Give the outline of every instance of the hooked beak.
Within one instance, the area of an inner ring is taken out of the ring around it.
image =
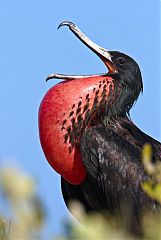
[[[68,26],[70,30],[74,33],[77,38],[81,41],[98,56],[104,63],[107,67],[108,69],[108,73],[105,73],[97,75],[73,75],[55,74],[50,74],[46,79],[47,82],[50,79],[56,78],[59,79],[72,79],[88,77],[93,76],[110,76],[114,74],[117,74],[118,72],[115,65],[112,60],[109,51],[92,42],[75,24],[69,21],[63,21],[58,27],[58,29],[63,26]]]

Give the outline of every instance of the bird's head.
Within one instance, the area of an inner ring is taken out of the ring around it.
[[[124,116],[129,113],[129,109],[130,110],[134,103],[138,98],[139,94],[143,91],[143,86],[141,72],[139,67],[135,60],[123,53],[121,53],[117,51],[109,51],[110,57],[111,55],[111,60],[115,66],[117,70],[117,73],[113,77],[115,85],[119,84],[120,88],[120,94],[118,98],[116,100],[113,106],[113,110],[111,109],[112,112],[114,110],[117,116]],[[116,91],[117,93],[117,88]]]
[[[108,51],[94,43],[83,33],[80,30],[74,23],[66,21],[60,24],[58,28],[62,26],[68,26],[73,33],[104,62],[108,69],[106,73],[94,75],[76,75],[50,74],[47,78],[47,80],[55,78],[65,80],[56,85],[49,90],[44,97],[41,103],[39,111],[39,127],[40,139],[44,153],[48,161],[55,170],[59,173],[69,182],[73,184],[79,184],[83,182],[86,175],[86,171],[81,160],[79,149],[79,144],[81,137],[86,130],[93,125],[100,124],[106,121],[107,123],[116,118],[120,118],[126,116],[133,104],[137,99],[143,88],[140,70],[138,64],[130,57],[122,53],[115,51]]]

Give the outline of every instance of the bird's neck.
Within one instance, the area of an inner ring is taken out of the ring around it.
[[[129,111],[133,104],[133,101],[131,101],[131,91],[119,81],[115,81],[114,84],[114,88],[112,89],[113,88],[110,89],[108,97],[102,109],[98,108],[97,115],[95,122],[95,124],[97,124],[101,122],[106,126],[110,125],[114,125],[116,122],[120,122],[125,119],[128,119],[129,115]]]

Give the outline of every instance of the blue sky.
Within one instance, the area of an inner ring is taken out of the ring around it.
[[[144,84],[144,93],[139,99],[131,113],[132,118],[136,125],[148,134],[161,141],[160,114],[160,35],[159,17],[160,2],[156,0],[126,0],[70,1],[16,0],[12,1],[6,0],[0,0],[0,30],[1,34],[0,41],[0,77],[1,75],[0,86],[1,91],[0,98],[0,106],[1,112],[0,125],[1,129],[0,146],[0,150],[1,162],[4,164],[8,163],[16,164],[20,166],[35,177],[38,184],[38,190],[44,201],[49,214],[46,230],[46,236],[51,233],[56,234],[60,232],[63,219],[69,215],[62,199],[60,188],[60,177],[54,172],[45,159],[39,141],[38,132],[37,117],[39,105],[43,96],[50,87],[54,85],[57,81],[44,82],[47,75],[54,72],[79,74],[98,73],[106,71],[105,67],[99,59],[71,34],[67,28],[63,28],[57,31],[58,24],[64,20],[69,20],[75,23],[96,43],[110,50],[118,50],[130,55],[139,63],[142,72]]]

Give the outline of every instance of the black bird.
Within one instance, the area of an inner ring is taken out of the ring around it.
[[[161,160],[161,144],[157,141],[140,130],[131,120],[129,111],[138,98],[143,89],[142,76],[138,64],[130,57],[117,51],[108,51],[95,44],[90,40],[79,30],[75,24],[67,21],[62,23],[59,27],[66,25],[83,43],[99,56],[108,68],[108,73],[91,76],[77,76],[56,74],[52,74],[46,79],[56,78],[65,79],[66,81],[60,84],[71,84],[71,87],[76,81],[85,86],[85,79],[93,79],[92,93],[85,95],[90,102],[93,96],[93,102],[91,106],[87,106],[86,114],[81,120],[81,126],[77,121],[77,131],[74,130],[74,125],[71,125],[70,131],[65,128],[69,142],[73,148],[77,148],[86,171],[86,176],[81,183],[76,183],[61,173],[61,169],[56,169],[62,176],[61,181],[62,193],[67,207],[71,200],[77,200],[82,203],[87,212],[109,212],[113,214],[120,214],[128,219],[130,223],[130,230],[136,232],[140,232],[140,216],[146,209],[150,210],[157,211],[158,207],[155,201],[148,197],[141,188],[140,183],[148,178],[144,170],[141,158],[142,149],[145,143],[151,144],[153,152],[152,159],[153,163]],[[42,145],[46,155],[46,151],[44,146],[46,143],[40,133]],[[54,168],[54,160],[48,156],[47,159]],[[94,88],[95,81],[99,80],[100,85]],[[82,97],[82,102],[85,106],[85,102]],[[112,78],[112,84],[108,82]],[[106,90],[109,83],[109,88],[106,92]],[[72,102],[74,105],[78,102]],[[41,128],[41,120],[40,122],[40,130]],[[74,138],[74,142],[70,141]]]

